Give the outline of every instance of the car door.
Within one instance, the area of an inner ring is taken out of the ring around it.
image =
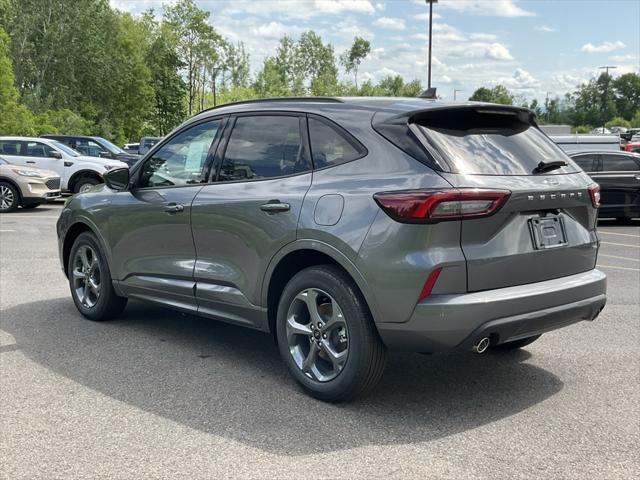
[[[216,155],[216,171],[211,183],[202,188],[194,200],[192,208],[192,226],[197,255],[194,274],[199,312],[219,319],[260,328],[266,328],[266,316],[260,305],[262,282],[268,264],[277,251],[296,239],[296,229],[304,197],[310,187],[312,177],[305,116],[289,113],[251,114],[233,116]]]
[[[601,153],[598,171],[591,175],[601,188],[601,199],[600,216],[629,217],[640,215],[640,163],[634,155],[622,153]]]
[[[31,167],[47,168],[47,160],[49,155],[52,155],[53,149],[49,146],[41,142],[28,140],[21,141],[19,154],[15,157],[15,161],[13,163]]]
[[[29,160],[21,156],[22,150],[22,143],[20,140],[8,139],[0,139],[0,154],[8,163],[16,165],[26,165],[26,160]]]
[[[185,127],[170,138],[132,174],[132,185],[129,190],[114,194],[113,204],[118,206],[118,215],[113,215],[109,222],[108,239],[111,247],[113,266],[113,276],[127,295],[154,301],[189,311],[196,311],[193,274],[195,259],[195,251],[190,222],[192,201],[208,176],[214,149],[225,118],[217,118]]]

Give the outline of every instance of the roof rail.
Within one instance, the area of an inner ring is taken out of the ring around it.
[[[256,99],[252,99],[227,103],[208,108],[198,112],[198,114],[220,108],[231,106],[247,104],[259,103],[282,102],[304,102],[327,103],[344,103],[344,101],[336,97],[310,96],[295,96],[293,97],[277,97]]]

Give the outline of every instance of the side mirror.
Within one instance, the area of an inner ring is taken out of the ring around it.
[[[51,150],[53,151],[50,151],[49,156],[51,158],[62,159],[62,154],[59,152],[55,150]]]
[[[103,150],[99,152],[99,157],[104,158],[111,158],[112,154],[108,151]]]
[[[130,177],[130,173],[128,168],[118,168],[106,172],[103,176],[104,181],[107,186],[108,187],[116,191],[122,191],[126,190],[129,185]]]

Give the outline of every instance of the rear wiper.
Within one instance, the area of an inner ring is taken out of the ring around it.
[[[564,160],[556,160],[558,161],[545,162],[541,161],[533,171],[533,173],[543,173],[551,171],[568,165]]]

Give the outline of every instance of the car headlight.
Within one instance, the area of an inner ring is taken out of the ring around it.
[[[12,170],[16,173],[22,176],[38,178],[44,178],[44,176],[39,173],[35,171],[27,170]]]

